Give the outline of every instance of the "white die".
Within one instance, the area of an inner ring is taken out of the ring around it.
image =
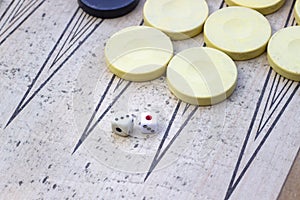
[[[157,116],[155,114],[148,112],[144,112],[146,113],[142,113],[141,115],[140,128],[141,132],[146,134],[153,133],[157,132],[158,125],[157,124]]]
[[[128,114],[120,114],[116,116],[115,117],[111,123],[112,130],[114,133],[125,137],[129,135],[133,132],[134,120],[132,116]]]

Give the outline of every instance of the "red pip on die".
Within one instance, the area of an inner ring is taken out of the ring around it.
[[[140,128],[141,132],[145,134],[157,133],[156,132],[158,127],[157,120],[158,122],[156,114],[149,112],[143,112],[145,113],[141,113]]]

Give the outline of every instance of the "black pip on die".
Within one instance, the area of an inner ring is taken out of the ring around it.
[[[112,130],[114,133],[124,137],[128,136],[133,132],[134,120],[132,116],[128,114],[118,114],[120,115],[116,115],[116,116],[113,120],[111,124],[112,126]]]
[[[155,114],[148,112],[146,112],[141,114],[140,128],[141,132],[145,134],[156,133],[157,131],[158,126],[157,123],[157,116]]]

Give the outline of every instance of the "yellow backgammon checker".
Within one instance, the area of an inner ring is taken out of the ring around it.
[[[300,0],[297,0],[294,8],[294,14],[297,24],[300,25]]]
[[[293,27],[288,27],[280,30],[273,35],[269,42],[268,47],[268,60],[270,65],[276,72],[285,77],[292,80],[300,81],[300,26],[291,26]]]
[[[235,64],[229,56],[218,50],[207,47],[194,47],[183,51],[174,56],[170,62],[167,69],[167,80],[170,91],[178,98],[185,102],[196,105],[212,105],[223,101],[232,94],[236,86],[238,72]]]
[[[132,26],[124,29],[114,34],[107,42],[105,48],[105,56],[108,67],[112,72],[121,78],[131,81],[148,81],[159,77],[165,73],[166,67],[173,54],[173,46],[169,37],[159,30],[146,26]]]
[[[258,56],[262,54],[265,50],[268,42],[271,36],[271,27],[269,21],[260,13],[252,9],[243,7],[236,6],[232,6],[218,10],[209,16],[204,26],[204,40],[207,46],[215,48],[220,50],[224,52],[230,56],[234,60],[245,60],[253,58]]]
[[[251,8],[256,10],[261,13],[265,15],[270,14],[276,11],[282,7],[284,5],[285,1],[286,0],[225,0],[226,4],[230,6],[241,6]]]
[[[143,12],[145,25],[151,26],[156,28],[164,32],[174,40],[181,40],[189,38],[195,36],[200,33],[203,29],[203,25],[209,13],[209,9],[207,4],[205,0],[147,0],[144,6]]]

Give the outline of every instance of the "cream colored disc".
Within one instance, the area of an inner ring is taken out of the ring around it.
[[[300,25],[300,0],[297,0],[294,8],[294,14],[297,24]]]
[[[235,64],[229,56],[218,50],[207,47],[195,47],[183,51],[173,57],[168,66],[167,71],[167,79],[170,90],[176,97],[187,103],[198,105],[212,105],[220,102],[224,100],[232,94],[236,85],[238,72]]]
[[[147,0],[144,6],[144,11],[143,9],[144,17],[144,21],[145,25],[151,26],[156,28],[164,32],[168,35],[174,40],[180,40],[189,38],[194,36],[198,34],[202,31],[204,23],[208,15],[209,11],[208,6],[205,0]]]
[[[225,0],[226,4],[227,4],[230,6],[241,6],[250,8],[254,9],[263,14],[266,15],[274,12],[281,8],[284,5],[285,1],[286,0]]]
[[[270,24],[266,18],[260,13],[254,10],[247,8],[234,6],[221,9],[215,12],[209,16],[204,26],[204,40],[207,46],[215,48],[220,50],[224,52],[229,55],[232,59],[237,60],[245,60],[253,58],[258,56],[262,54],[265,50],[269,39],[271,35],[271,28]]]
[[[269,42],[268,49],[268,60],[270,65],[276,72],[285,77],[296,81],[300,81],[300,26],[294,26],[279,30],[278,32],[273,35]]]
[[[173,55],[173,47],[170,38],[160,31],[151,27],[143,26],[135,26],[133,27],[129,27],[120,31],[112,36],[107,42],[105,48],[105,54],[107,65],[112,72],[121,78],[131,81],[148,81],[159,77],[165,72],[166,66]]]

